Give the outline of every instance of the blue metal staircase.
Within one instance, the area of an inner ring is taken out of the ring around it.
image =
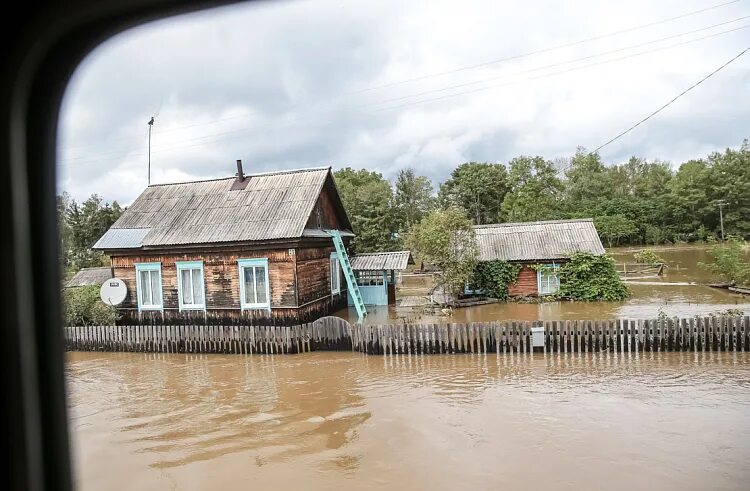
[[[348,257],[340,232],[337,230],[328,230],[327,232],[332,238],[337,254],[338,259],[345,276],[347,282],[348,290],[358,314],[359,321],[360,323],[367,314],[367,311]]]

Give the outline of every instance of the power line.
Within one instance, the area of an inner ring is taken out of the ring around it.
[[[398,97],[368,104],[364,106],[376,105],[408,99],[414,97],[473,85],[499,79],[505,78],[511,75],[516,75],[538,71],[544,69],[560,66],[575,62],[581,61],[645,46],[680,37],[704,31],[750,18],[750,14],[731,20],[669,36],[624,47],[605,51],[582,57],[522,71],[507,75],[501,75],[458,84],[446,87],[419,92],[405,96]]]
[[[511,56],[474,65],[461,67],[441,72],[424,75],[417,77],[352,91],[342,95],[353,95],[421,80],[474,69],[532,56],[607,38],[643,29],[657,25],[670,22],[727,6],[738,2],[741,0],[734,0],[660,20],[576,41]],[[160,134],[183,130],[188,128],[211,125],[225,121],[248,118],[259,113],[256,109],[246,114],[217,119],[209,122],[178,126],[155,132]],[[84,144],[70,147],[66,150],[86,148],[97,144]]]
[[[515,80],[507,82],[454,93],[432,98],[417,100],[394,106],[389,106],[375,111],[396,109],[413,105],[437,101],[468,94],[475,93],[500,87],[510,85],[517,82],[534,80],[562,74],[615,62],[673,48],[716,37],[725,34],[749,28],[750,24],[728,30],[670,45],[648,50],[598,62],[540,75],[519,80]]]
[[[551,47],[511,56],[477,64],[434,73],[420,76],[409,79],[388,83],[359,90],[354,93],[366,92],[426,79],[478,68],[482,68],[491,65],[557,50],[630,32],[688,17],[739,2],[741,0],[733,0],[731,1],[676,16],[617,31]]]
[[[668,49],[708,39],[750,27],[750,24],[736,28],[681,42],[612,59],[589,64],[518,80],[513,80],[500,84],[496,84],[437,97],[407,102],[403,104],[375,109],[369,112],[374,113],[396,109],[413,105],[436,101],[505,86],[520,82],[549,77],[593,67]],[[271,123],[259,127],[238,129],[199,137],[176,141],[173,145],[155,150],[151,153],[160,153],[179,148],[190,148],[212,143],[223,140],[225,136],[254,132],[260,129],[275,126]],[[118,152],[100,154],[95,158],[78,157],[62,161],[63,165],[74,163],[81,164],[106,160],[113,160],[119,157],[123,157],[131,152]],[[591,55],[562,63],[558,63],[517,73],[521,74],[531,71],[537,71],[551,67],[572,63],[591,58]],[[628,48],[621,48],[593,55],[600,56],[621,51]],[[365,108],[373,104],[357,106],[351,109]],[[203,142],[187,146],[183,144],[192,142]],[[299,117],[287,122],[287,124],[294,123]],[[642,43],[629,48],[641,46],[648,43]],[[651,43],[665,40],[661,39],[650,42]],[[414,94],[410,97],[415,97],[421,94]],[[109,156],[114,157],[109,159],[103,158]],[[517,75],[509,74],[505,76]]]
[[[615,141],[651,118],[660,112],[681,97],[693,89],[701,84],[715,74],[739,58],[748,51],[750,47],[748,47],[700,80],[680,93],[668,102],[629,128],[619,134],[605,143],[601,145],[591,152],[592,154],[597,152],[604,147]]]

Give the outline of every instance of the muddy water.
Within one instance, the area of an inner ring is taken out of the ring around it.
[[[738,310],[750,314],[750,297],[706,286],[704,284],[718,280],[698,264],[702,262],[711,262],[704,246],[668,247],[649,247],[666,261],[667,266],[665,275],[656,281],[664,283],[659,285],[634,282],[629,283],[631,297],[623,302],[551,302],[539,304],[507,303],[494,304],[454,310],[448,314],[440,311],[426,312],[422,309],[392,307],[369,307],[366,322],[374,324],[404,322],[486,322],[501,319],[542,320],[606,319],[619,318],[655,318],[662,312],[669,316],[689,317],[696,315],[706,315],[728,310]],[[411,277],[404,280],[404,295],[421,295],[427,290],[431,281],[424,277]],[[618,263],[634,262],[633,253],[644,248],[616,248],[608,251]],[[358,318],[354,309],[344,309],[336,314],[353,322]],[[677,285],[673,283],[697,283],[693,285]]]
[[[665,353],[643,356],[471,356],[383,357],[344,353],[324,353],[268,357],[68,353],[67,373],[76,483],[83,490],[130,489],[501,489],[706,489],[723,490],[746,489],[750,478],[750,356],[743,353]]]

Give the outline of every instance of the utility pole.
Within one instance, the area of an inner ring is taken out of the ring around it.
[[[150,157],[151,151],[151,137],[152,129],[154,122],[154,117],[152,116],[150,120],[147,124],[149,125],[148,138],[148,173],[147,182],[149,186],[150,184],[151,168],[151,161]]]
[[[727,205],[729,203],[725,200],[721,199],[717,200],[714,201],[715,205],[719,207],[720,213],[721,238],[723,242],[725,239],[724,231],[723,218],[723,207]]]

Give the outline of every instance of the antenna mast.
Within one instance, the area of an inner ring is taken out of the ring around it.
[[[147,179],[148,185],[150,185],[151,169],[151,160],[150,156],[151,152],[151,135],[152,129],[154,122],[154,116],[152,116],[150,120],[147,124],[149,125],[148,138],[148,175]]]

